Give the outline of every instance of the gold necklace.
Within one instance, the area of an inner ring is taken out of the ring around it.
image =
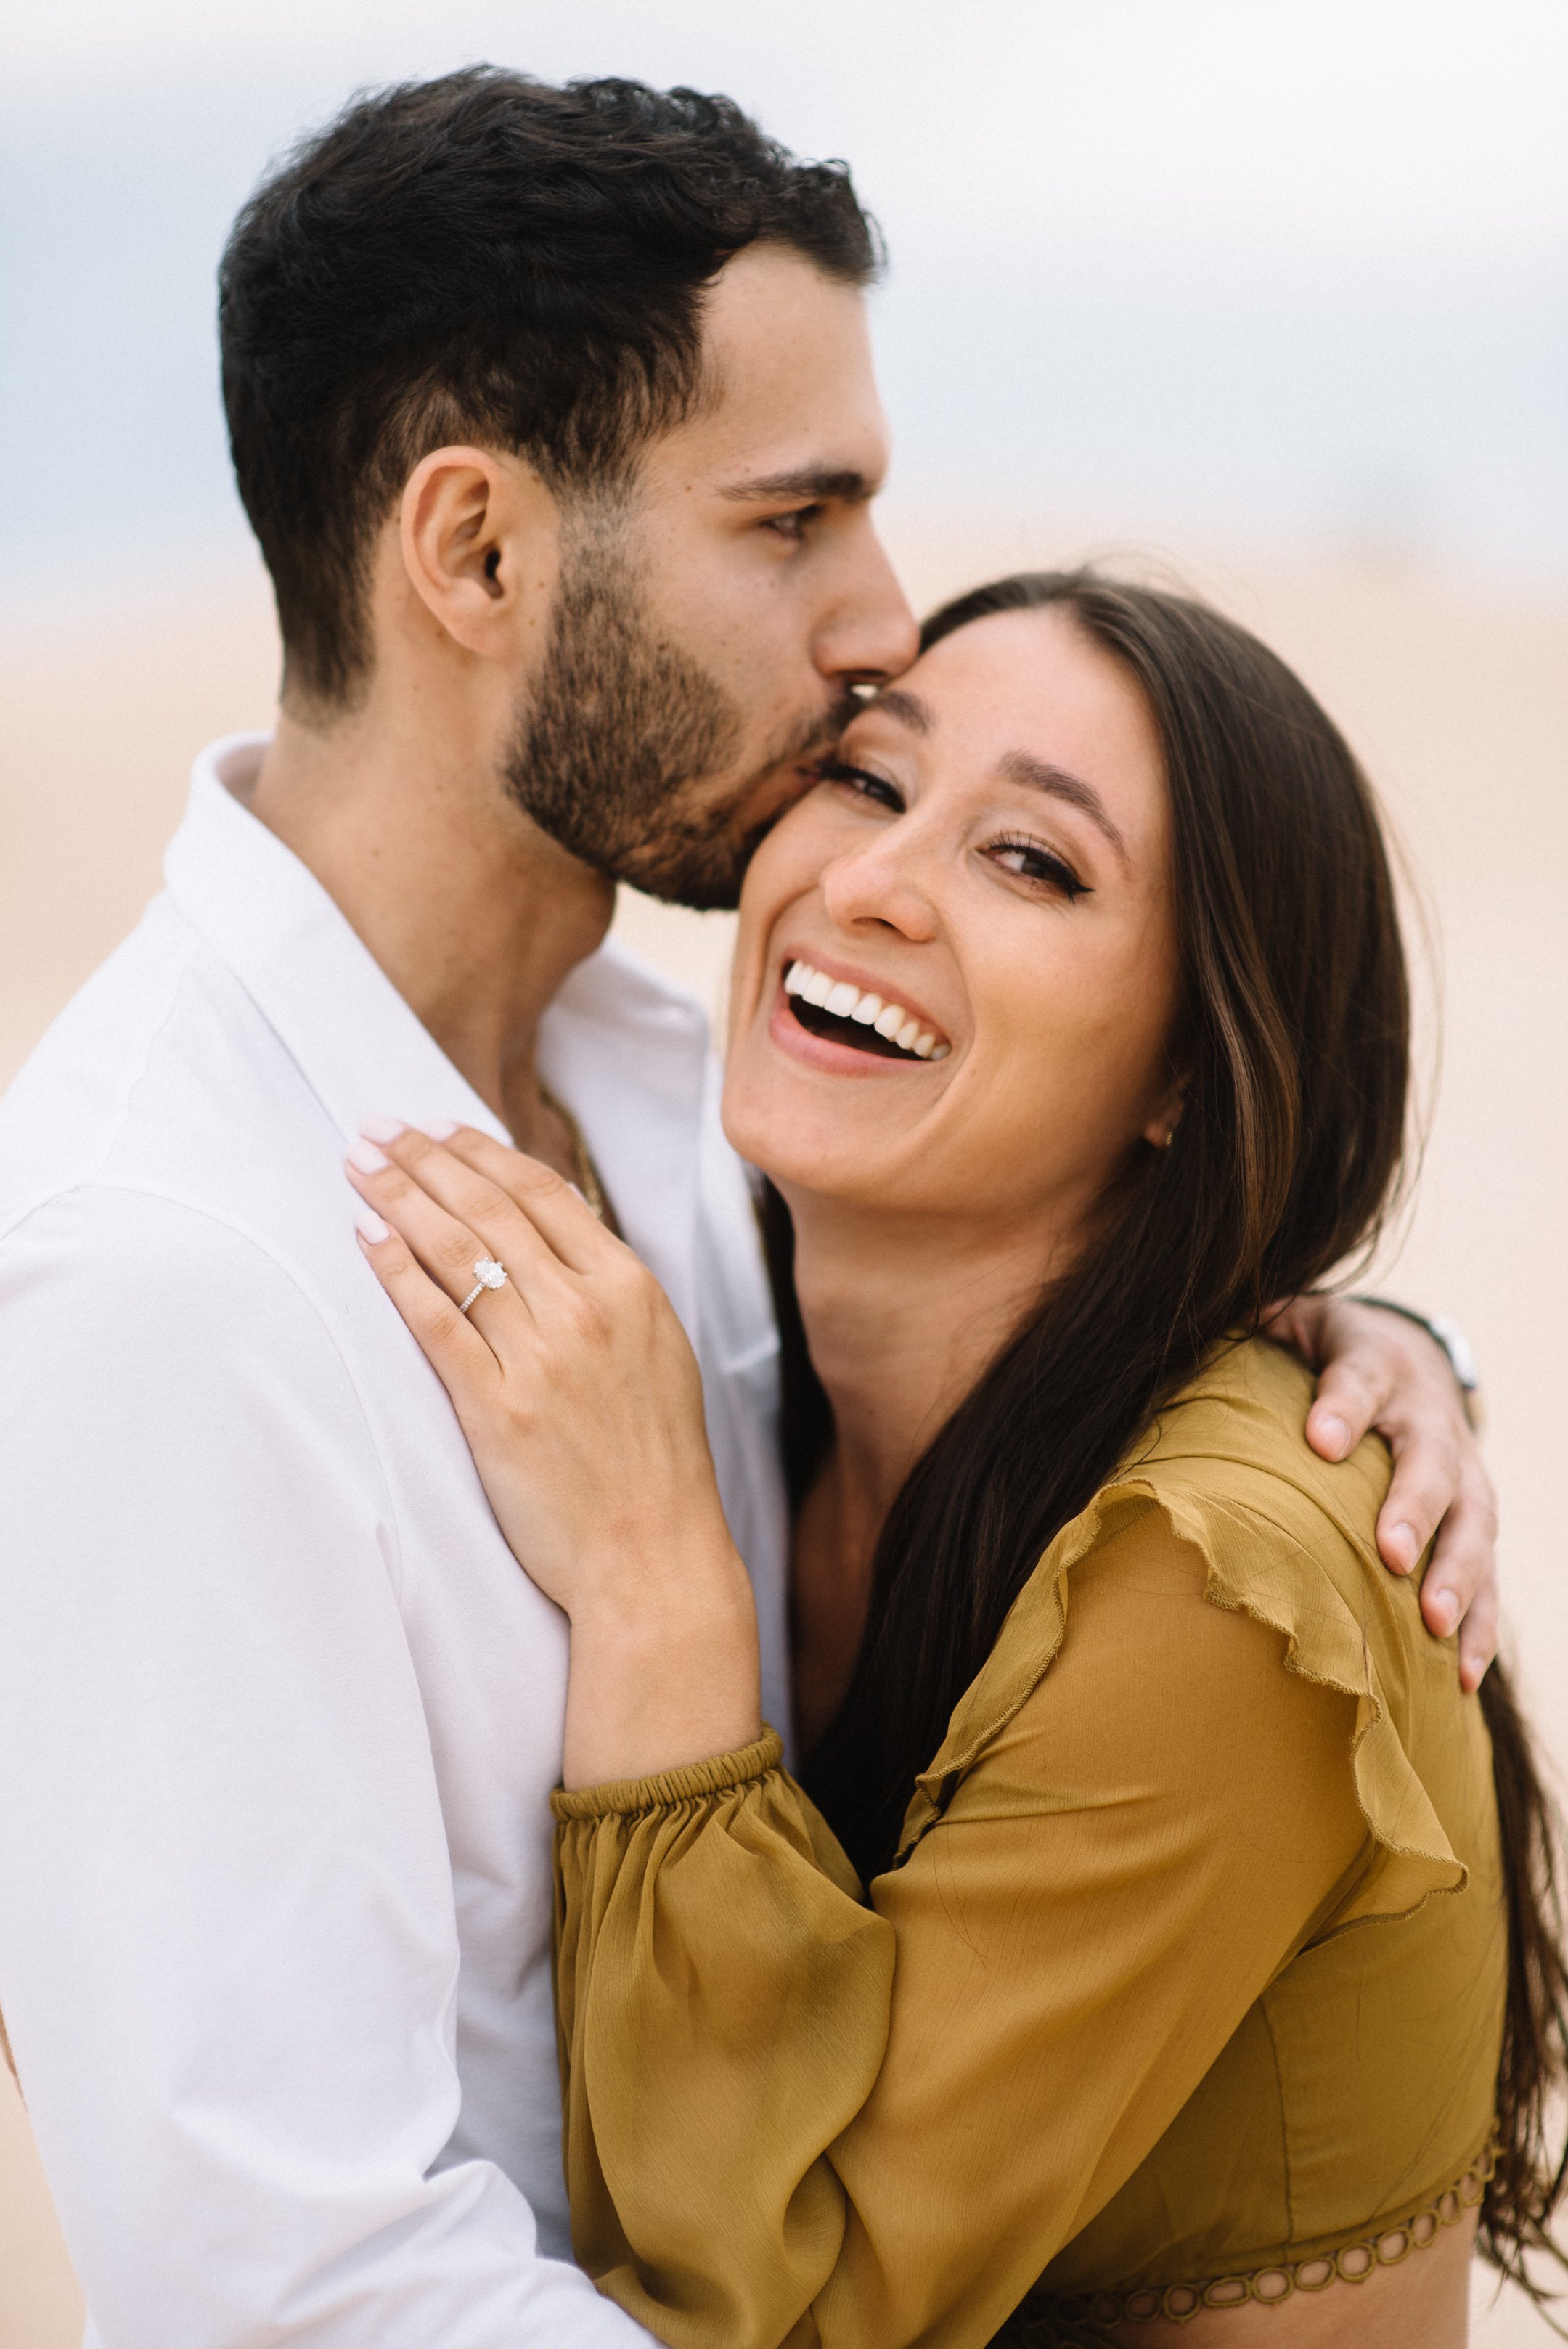
[[[540,1080],[539,1091],[542,1102],[560,1119],[566,1127],[573,1154],[575,1183],[589,1207],[607,1228],[619,1237],[619,1226],[579,1123],[571,1110]]]

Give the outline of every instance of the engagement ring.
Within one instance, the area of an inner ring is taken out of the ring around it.
[[[504,1268],[499,1261],[482,1256],[474,1263],[475,1286],[459,1306],[459,1310],[465,1315],[481,1294],[487,1290],[498,1290],[505,1285],[508,1278]]]

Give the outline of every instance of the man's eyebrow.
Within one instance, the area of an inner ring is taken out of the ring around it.
[[[1131,862],[1124,837],[1094,787],[1070,772],[1022,750],[1007,752],[998,762],[998,771],[1006,779],[1040,791],[1079,809],[1101,830],[1127,864]]]
[[[728,499],[742,502],[760,502],[795,498],[813,502],[837,501],[848,503],[865,503],[875,492],[875,486],[862,471],[854,467],[808,466],[758,477],[724,486],[721,493]]]

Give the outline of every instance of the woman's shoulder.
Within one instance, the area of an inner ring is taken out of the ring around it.
[[[946,1741],[920,1784],[933,1804],[1033,1699],[1051,1702],[1043,1684],[1079,1621],[1087,1629],[1096,1610],[1075,1609],[1071,1591],[1084,1578],[1108,1572],[1151,1594],[1167,1590],[1179,1567],[1196,1618],[1211,1606],[1250,1619],[1272,1648],[1283,1701],[1287,1676],[1355,1700],[1346,1753],[1360,1807],[1381,1858],[1366,1888],[1369,1914],[1399,1913],[1437,1888],[1451,1889],[1465,1877],[1423,1784],[1417,1752],[1438,1681],[1459,1703],[1453,1655],[1421,1626],[1417,1584],[1386,1571],[1376,1551],[1376,1519],[1391,1474],[1386,1447],[1373,1438],[1343,1464],[1322,1462],[1303,1435],[1313,1381],[1297,1362],[1262,1340],[1220,1351],[1164,1409],[1085,1510],[1060,1530],[1015,1602],[987,1663],[954,1712]],[[1158,1643],[1161,1663],[1176,1680],[1188,1669],[1180,1633],[1165,1609]]]
[[[1369,1435],[1341,1463],[1325,1462],[1308,1444],[1304,1430],[1315,1382],[1295,1356],[1264,1340],[1255,1339],[1222,1347],[1159,1413],[1130,1450],[1112,1485],[1132,1480],[1173,1501],[1206,1505],[1205,1514],[1222,1522],[1228,1513],[1247,1520],[1253,1537],[1306,1543],[1325,1567],[1343,1552],[1345,1567],[1376,1565],[1376,1524],[1392,1475],[1389,1454],[1380,1436]]]
[[[1383,1440],[1368,1435],[1343,1463],[1326,1462],[1310,1447],[1303,1431],[1314,1385],[1295,1357],[1260,1339],[1220,1349],[1156,1417],[1085,1511],[1063,1530],[1034,1579],[1084,1573],[1112,1549],[1127,1554],[1118,1534],[1132,1516],[1142,1522],[1144,1547],[1167,1550],[1177,1545],[1202,1563],[1201,1596],[1283,1635],[1283,1668],[1369,1701],[1377,1713],[1403,1720],[1410,1709],[1413,1679],[1429,1668],[1451,1672],[1452,1658],[1424,1631],[1417,1578],[1390,1574],[1376,1550],[1376,1521],[1392,1472]]]
[[[1309,1446],[1304,1430],[1314,1382],[1296,1359],[1262,1340],[1224,1347],[1159,1411],[1086,1508],[1063,1528],[1043,1557],[1015,1612],[1050,1614],[1049,1591],[1062,1598],[1069,1579],[1098,1567],[1136,1573],[1139,1557],[1184,1550],[1202,1564],[1193,1594],[1249,1614],[1287,1635],[1286,1666],[1301,1668],[1303,1642],[1310,1651],[1312,1674],[1360,1693],[1369,1653],[1386,1668],[1395,1664],[1420,1628],[1417,1585],[1385,1571],[1376,1548],[1376,1526],[1392,1468],[1382,1439],[1370,1435],[1343,1463],[1325,1462]]]

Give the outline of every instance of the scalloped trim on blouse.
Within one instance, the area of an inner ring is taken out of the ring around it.
[[[1155,2285],[1068,2297],[1033,2306],[1026,2301],[996,2340],[1012,2349],[1085,2349],[1109,2340],[1100,2328],[1117,2323],[1189,2323],[1201,2313],[1254,2303],[1277,2307],[1297,2292],[1318,2293],[1334,2282],[1363,2283],[1378,2270],[1400,2264],[1414,2252],[1429,2248],[1442,2233],[1480,2205],[1498,2159],[1496,2137],[1457,2182],[1434,2199],[1377,2233],[1293,2262],[1282,2262],[1196,2284]]]

